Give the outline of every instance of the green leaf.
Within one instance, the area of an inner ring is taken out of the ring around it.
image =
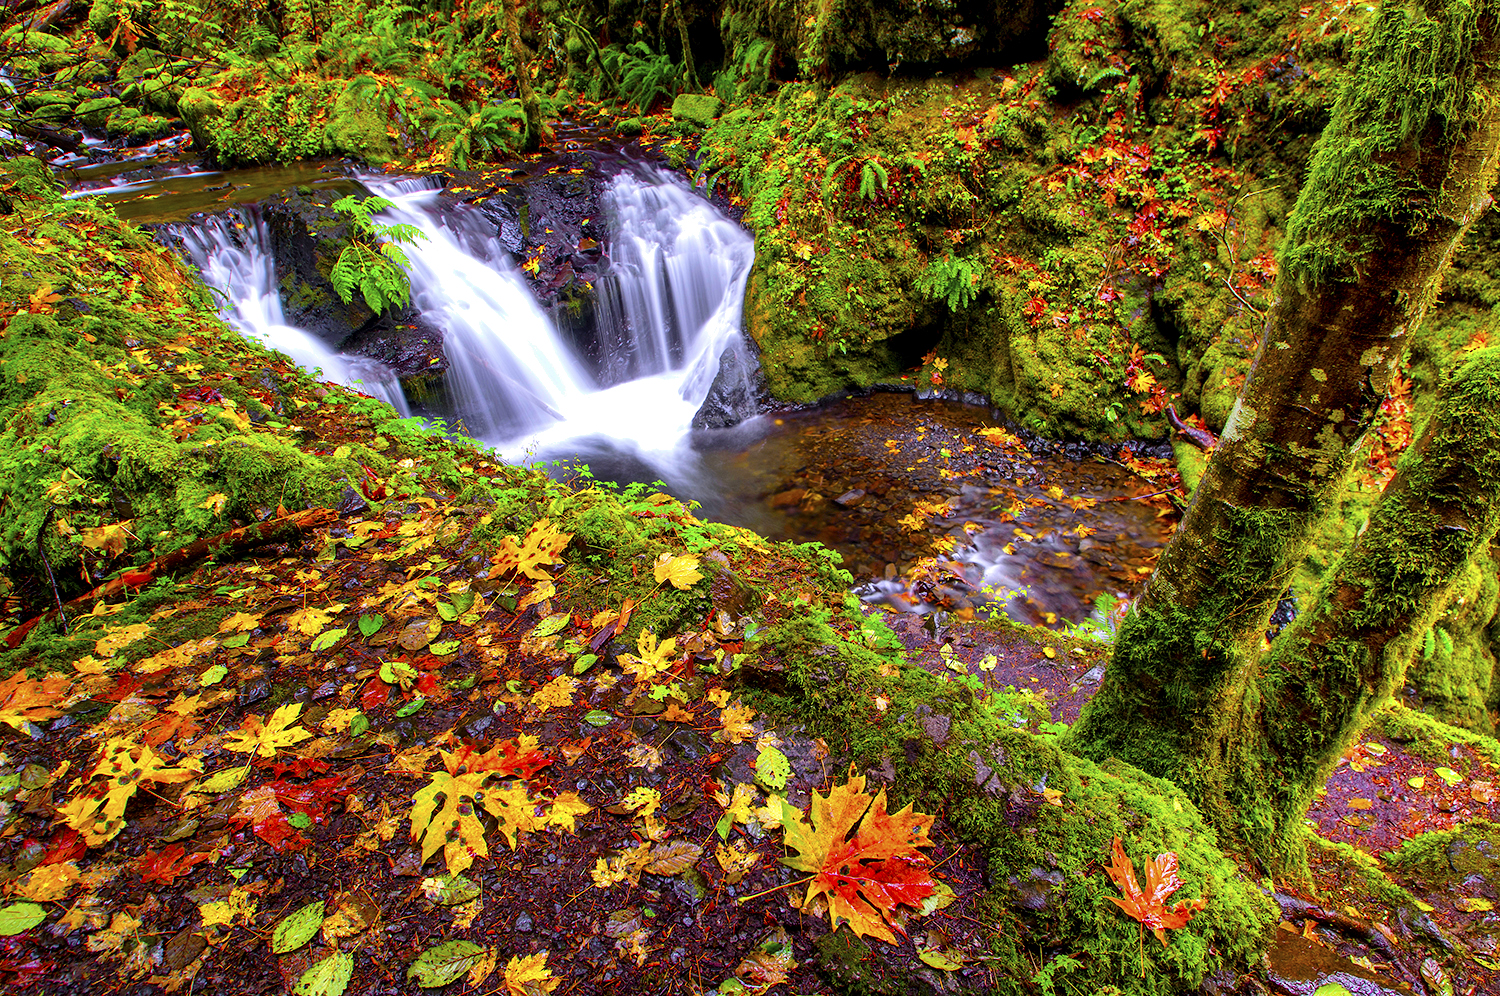
[[[342,996],[352,976],[354,965],[352,954],[336,951],[305,971],[293,989],[294,996]]]
[[[572,671],[574,675],[581,675],[590,669],[598,660],[597,655],[591,654],[585,654],[578,657],[573,664]]]
[[[398,718],[403,718],[411,715],[420,710],[426,703],[426,699],[422,697],[418,697],[396,709],[394,715]]]
[[[460,614],[459,610],[447,603],[443,602],[438,602],[436,608],[438,615],[445,621],[453,621],[457,620]]]
[[[1318,987],[1314,992],[1313,996],[1353,996],[1350,990],[1338,983],[1326,983]]]
[[[435,988],[450,984],[469,971],[485,953],[486,948],[469,941],[461,940],[450,940],[437,945],[420,954],[408,971],[408,978],[424,988]]]
[[[0,936],[10,936],[22,933],[42,922],[45,917],[45,908],[39,904],[27,902],[18,902],[0,909]]]
[[[358,621],[358,627],[362,635],[368,638],[373,636],[384,626],[385,620],[382,614],[363,614]]]
[[[454,906],[471,901],[479,896],[481,892],[479,885],[461,875],[446,873],[444,875],[425,879],[423,883],[423,891],[430,900],[436,904]]]
[[[446,656],[455,653],[460,647],[462,643],[458,640],[452,640],[433,643],[429,645],[428,650],[433,654],[439,656]]]
[[[610,713],[597,709],[591,710],[583,717],[586,722],[596,727],[601,727],[608,724],[613,718]]]
[[[778,792],[785,788],[790,772],[790,765],[787,756],[775,747],[767,746],[757,755],[755,780],[765,788],[772,791]]]
[[[348,634],[348,628],[339,628],[326,631],[315,638],[309,646],[310,652],[319,652],[329,649]]]
[[[361,713],[352,718],[350,722],[349,731],[351,737],[357,737],[362,735],[370,729],[371,724],[369,718]]]
[[[956,971],[962,967],[962,962],[956,960],[943,951],[932,949],[920,949],[918,953],[921,961],[930,966],[945,971]]]
[[[295,950],[308,942],[321,928],[324,918],[325,902],[321,900],[306,905],[284,918],[275,928],[273,932],[271,945],[273,953],[284,954]]]
[[[291,826],[297,829],[306,829],[312,826],[312,820],[306,813],[295,812],[287,818],[287,823]]]
[[[571,620],[571,615],[567,612],[558,612],[543,619],[528,635],[534,639],[538,639],[553,635],[568,625]]]
[[[1449,767],[1438,767],[1434,769],[1436,774],[1450,787],[1457,785],[1464,777]]]
[[[250,638],[250,634],[246,632],[232,634],[221,641],[221,645],[226,648],[233,649],[245,646],[248,642]]]
[[[390,685],[398,685],[405,689],[415,682],[419,676],[419,671],[404,661],[386,661],[381,664],[378,674],[380,680]]]
[[[207,687],[219,683],[228,673],[228,668],[221,664],[216,664],[204,671],[199,677],[200,685]]]

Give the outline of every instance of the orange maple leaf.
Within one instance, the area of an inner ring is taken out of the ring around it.
[[[71,688],[71,680],[60,675],[51,675],[39,681],[30,680],[22,669],[0,682],[0,723],[5,723],[22,733],[27,733],[27,722],[59,717],[64,713],[54,705]]]
[[[931,860],[917,848],[932,846],[928,833],[934,817],[913,812],[910,805],[895,814],[887,813],[885,789],[873,798],[864,793],[865,779],[851,770],[847,784],[833,787],[826,796],[814,793],[810,807],[813,825],[806,823],[800,810],[783,801],[783,824],[787,847],[800,853],[780,859],[788,866],[812,873],[803,907],[819,895],[827,895],[831,923],[836,928],[840,918],[847,920],[857,935],[871,935],[894,944],[893,928],[904,935],[904,931],[890,919],[901,904],[916,908],[936,890],[930,874]]]
[[[1179,901],[1174,908],[1166,906],[1166,900],[1183,885],[1177,874],[1178,858],[1174,852],[1160,854],[1146,865],[1146,888],[1144,892],[1138,885],[1133,864],[1123,850],[1120,837],[1113,838],[1113,857],[1111,866],[1106,869],[1109,876],[1125,895],[1124,899],[1106,897],[1121,908],[1126,914],[1152,930],[1163,945],[1167,945],[1166,929],[1183,928],[1196,912],[1204,908],[1207,900],[1201,898],[1195,902]]]
[[[518,572],[534,580],[545,580],[550,577],[543,568],[560,563],[561,555],[572,538],[572,534],[562,533],[545,518],[537,521],[528,532],[524,540],[520,541],[513,535],[503,537],[500,547],[492,561],[502,573]]]

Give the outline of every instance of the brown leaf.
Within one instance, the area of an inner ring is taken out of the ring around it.
[[[1184,927],[1194,914],[1206,906],[1206,898],[1195,902],[1181,901],[1173,908],[1165,905],[1167,898],[1181,887],[1182,883],[1177,874],[1178,859],[1174,852],[1163,853],[1148,863],[1146,888],[1143,892],[1137,882],[1133,864],[1123,851],[1120,839],[1117,835],[1113,840],[1113,857],[1111,866],[1106,869],[1109,876],[1125,895],[1124,899],[1105,897],[1120,907],[1125,913],[1153,931],[1163,945],[1168,944],[1165,930]]]

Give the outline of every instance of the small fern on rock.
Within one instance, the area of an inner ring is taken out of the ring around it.
[[[405,306],[410,302],[409,259],[397,243],[414,241],[427,236],[414,226],[405,224],[387,225],[376,223],[372,217],[379,211],[391,206],[391,201],[378,197],[357,198],[349,194],[330,205],[333,210],[349,216],[351,231],[349,243],[341,252],[330,274],[330,280],[335,290],[346,304],[351,303],[357,291],[372,312],[378,314],[386,310]]]

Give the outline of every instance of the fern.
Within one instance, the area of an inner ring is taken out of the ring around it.
[[[439,113],[445,116],[432,128],[431,135],[435,141],[449,142],[449,160],[460,169],[467,168],[469,159],[477,153],[518,150],[524,147],[528,134],[525,112],[519,99],[512,98],[501,103],[481,106],[471,102],[467,108],[450,101],[441,101]]]
[[[682,88],[679,68],[665,55],[657,55],[644,43],[636,42],[622,50],[611,47],[601,52],[606,70],[618,80],[618,93],[625,106],[633,106],[642,114],[650,113],[659,103],[672,99]]]
[[[951,312],[956,312],[966,308],[978,298],[985,269],[980,261],[945,254],[941,258],[929,261],[927,270],[916,282],[917,289],[932,298],[943,301]]]
[[[858,193],[860,197],[873,202],[888,189],[889,184],[887,171],[877,159],[870,159],[864,163],[861,173],[861,180]]]
[[[397,243],[413,242],[426,236],[414,226],[405,224],[385,225],[374,221],[374,214],[391,206],[391,202],[381,197],[366,197],[360,200],[349,194],[330,205],[331,209],[350,217],[351,236],[349,244],[342,250],[330,273],[330,282],[345,304],[351,303],[357,291],[374,314],[406,306],[410,302],[409,259]]]

